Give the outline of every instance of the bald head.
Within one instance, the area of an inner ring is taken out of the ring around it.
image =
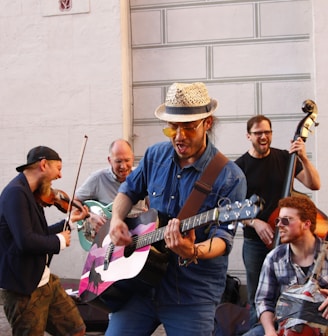
[[[109,152],[108,161],[112,167],[113,172],[117,178],[120,182],[124,182],[126,178],[130,173],[132,169],[134,162],[134,156],[131,145],[130,146],[129,142],[123,139],[118,139],[114,141],[110,144]]]

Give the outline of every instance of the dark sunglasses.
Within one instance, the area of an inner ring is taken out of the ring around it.
[[[281,222],[282,225],[287,226],[290,224],[290,221],[288,217],[277,217],[274,222],[275,223],[275,227],[276,226]]]

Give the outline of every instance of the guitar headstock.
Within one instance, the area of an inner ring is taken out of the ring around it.
[[[222,223],[227,222],[240,221],[242,220],[255,218],[260,211],[263,207],[264,203],[262,199],[258,196],[254,194],[250,198],[245,200],[241,202],[238,201],[224,206],[219,208],[219,216],[218,221]]]

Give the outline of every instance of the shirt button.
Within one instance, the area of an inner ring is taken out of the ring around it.
[[[180,179],[181,177],[181,175],[179,173],[177,176],[177,179]]]
[[[175,199],[175,196],[173,195],[172,194],[171,199]]]
[[[156,192],[154,192],[153,191],[152,196],[156,196]]]

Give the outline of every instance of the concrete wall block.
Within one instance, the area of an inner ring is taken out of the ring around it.
[[[134,126],[134,147],[135,155],[139,157],[143,157],[146,148],[156,143],[164,141],[170,141],[162,132],[162,128],[165,123],[158,122],[158,124],[145,125],[139,126]]]
[[[254,36],[254,25],[253,4],[222,4],[224,5],[202,6],[198,6],[186,8],[177,8],[167,10],[167,43],[209,41],[242,38],[250,38]],[[189,22],[192,24],[185,24]]]
[[[154,5],[158,5],[177,4],[183,4],[188,3],[199,2],[199,0],[189,0],[185,1],[177,0],[130,0],[130,5],[133,9],[133,7],[141,6]],[[200,1],[204,1],[206,0],[202,0]]]
[[[294,42],[281,42],[232,45],[213,46],[213,58],[214,78],[253,76],[268,76],[298,74],[308,74],[313,71],[312,52],[310,41],[298,41]]]
[[[241,227],[238,227],[236,235],[234,239],[234,246],[229,256],[229,269],[228,273],[235,276],[239,277],[242,283],[244,284],[246,283],[245,268],[242,259],[242,246],[243,242],[242,229]]]
[[[164,91],[162,87],[135,87],[133,90],[133,103],[135,116],[134,117],[138,119],[150,119],[155,118],[154,112],[157,107],[165,101],[165,96]]]
[[[312,82],[309,78],[308,80],[292,80],[269,82],[261,82],[261,95],[262,99],[261,112],[270,116],[283,117],[289,115],[297,117],[298,115],[305,116],[301,109],[303,102],[308,99],[315,100]]]
[[[312,28],[312,23],[311,2],[306,0],[296,1],[291,1],[269,2],[259,4],[260,16],[260,37],[277,36],[283,36],[294,35],[294,36],[307,34],[311,34]]]
[[[135,82],[158,81],[164,80],[175,81],[180,78],[184,78],[186,80],[191,80],[195,78],[204,79],[206,78],[206,47],[198,47],[178,48],[147,49],[139,50],[133,50],[133,78]]]
[[[237,158],[241,154],[248,150],[249,146],[249,143],[246,138],[246,132],[245,123],[232,121],[228,122],[220,121],[220,118],[217,124],[214,129],[214,143],[220,151],[228,157],[233,160]]]
[[[211,84],[207,85],[209,93],[212,97],[217,99],[219,103],[218,109],[214,114],[219,118],[232,118],[235,120],[239,118],[243,118],[245,119],[254,114],[256,108],[254,98],[256,93],[256,89],[255,82],[237,82],[235,83]]]
[[[157,10],[153,10],[151,11],[143,11],[131,12],[132,47],[134,46],[143,45],[162,44],[162,26],[163,24],[161,18],[161,11]]]

